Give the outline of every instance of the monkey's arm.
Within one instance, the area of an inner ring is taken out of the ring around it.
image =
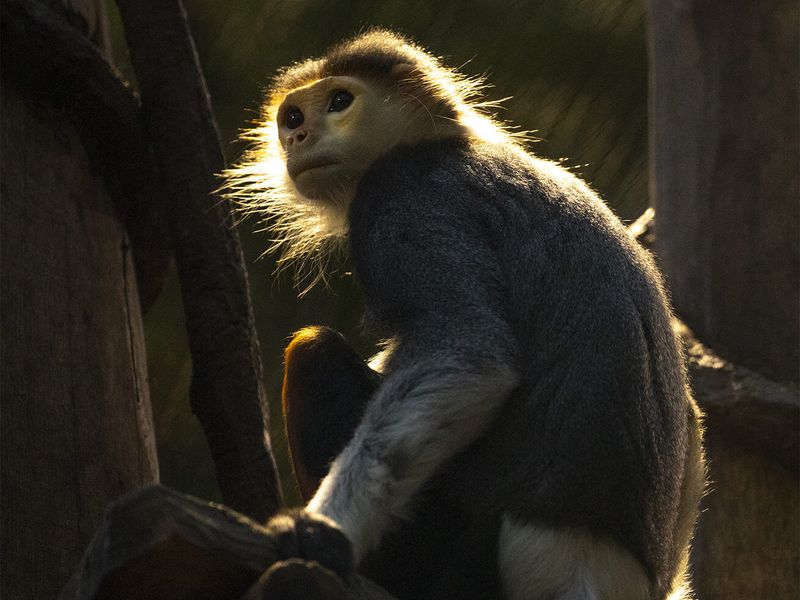
[[[432,352],[410,359],[407,366],[392,373],[378,390],[353,438],[336,460],[307,507],[310,511],[322,513],[337,522],[352,542],[357,560],[374,548],[392,521],[409,516],[414,496],[437,469],[485,431],[515,383],[515,376],[510,366],[483,361],[468,362],[467,358],[456,353]]]

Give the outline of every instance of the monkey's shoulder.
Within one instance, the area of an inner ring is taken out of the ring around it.
[[[514,144],[481,142],[459,139],[452,139],[410,146],[397,147],[376,162],[363,176],[351,209],[351,222],[364,221],[371,224],[383,214],[395,219],[427,217],[462,216],[453,223],[464,225],[467,218],[489,219],[498,225],[516,224],[540,229],[564,221],[582,221],[592,227],[602,229],[614,226],[615,218],[601,200],[582,180],[556,163],[533,156]]]
[[[486,245],[501,256],[549,250],[556,261],[584,248],[590,254],[602,248],[614,248],[603,253],[609,260],[613,255],[630,258],[635,252],[621,223],[597,195],[579,178],[555,163],[535,157],[513,144],[486,143],[456,139],[396,148],[375,163],[364,175],[350,209],[351,244],[355,253],[363,246],[372,254],[379,245],[387,252],[386,242],[469,245],[471,251]]]
[[[592,316],[601,311],[607,321],[623,307],[649,312],[666,312],[660,277],[649,255],[628,236],[623,225],[588,185],[558,164],[529,155],[516,146],[453,140],[395,149],[374,164],[362,179],[350,213],[350,244],[355,270],[369,298],[374,297],[378,303],[441,307],[443,301],[505,306],[514,301],[524,313],[536,307],[539,315],[550,315],[569,331],[580,314],[591,324],[599,321]],[[564,281],[579,281],[580,285],[565,286]]]
[[[377,162],[363,177],[350,210],[349,244],[355,271],[366,297],[369,313],[379,315],[378,321],[400,321],[441,308],[446,298],[449,313],[468,312],[468,308],[496,306],[506,284],[500,262],[507,253],[499,251],[503,236],[502,218],[497,214],[497,192],[486,189],[484,180],[476,171],[483,162],[468,145],[458,141],[448,141],[439,143],[397,148]]]
[[[450,307],[456,302],[477,306],[506,304],[505,298],[540,294],[527,286],[563,272],[562,265],[571,259],[579,270],[593,271],[593,255],[613,256],[611,251],[592,252],[593,248],[614,245],[613,218],[587,186],[565,170],[552,163],[530,156],[516,146],[451,140],[397,148],[375,163],[362,179],[350,210],[350,248],[357,276],[373,304],[413,307],[441,306],[445,297]]]

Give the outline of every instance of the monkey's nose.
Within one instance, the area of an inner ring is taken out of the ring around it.
[[[287,141],[289,145],[294,145],[295,143],[299,144],[303,142],[303,141],[307,139],[308,135],[307,131],[296,131],[288,137]]]

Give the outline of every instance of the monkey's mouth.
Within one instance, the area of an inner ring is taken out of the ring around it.
[[[339,164],[332,156],[327,156],[323,155],[321,156],[309,157],[287,162],[287,168],[290,178],[294,180],[303,173],[316,169],[332,166]]]

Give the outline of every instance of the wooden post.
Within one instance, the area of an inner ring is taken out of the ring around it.
[[[676,310],[703,341],[731,360],[778,380],[798,381],[800,321],[800,267],[798,223],[800,219],[800,111],[798,101],[800,8],[796,0],[707,0],[649,0],[651,85],[650,89],[651,191],[658,219],[656,250],[670,287]]]
[[[142,484],[157,481],[158,475],[137,284],[126,230],[107,187],[88,157],[78,126],[64,112],[21,90],[4,69],[2,85],[2,159],[0,163],[0,235],[2,242],[0,345],[0,391],[2,486],[2,592],[3,598],[54,598],[77,565],[109,501]]]
[[[4,0],[0,7],[2,63],[2,107],[0,173],[0,237],[3,241],[0,274],[0,394],[2,484],[0,597],[7,598],[54,598],[78,563],[109,502],[139,486],[159,479],[148,387],[140,307],[157,297],[170,255],[156,207],[164,204],[157,191],[154,164],[143,134],[139,104],[89,37],[102,30],[102,2],[87,0],[57,6],[57,13],[38,1]],[[82,18],[93,3],[95,18]],[[81,30],[80,23],[95,28]]]
[[[651,188],[657,215],[656,251],[668,281],[676,310],[702,341],[722,356],[701,361],[707,366],[731,360],[778,381],[789,382],[785,388],[768,381],[755,387],[779,392],[753,393],[750,376],[728,365],[729,385],[704,385],[693,371],[695,392],[707,412],[706,444],[710,482],[693,551],[693,582],[700,600],[797,597],[800,578],[800,525],[797,456],[797,390],[791,382],[798,379],[799,210],[800,132],[798,99],[800,8],[795,0],[748,1],[649,0]],[[709,405],[708,398],[724,395],[724,402]]]

